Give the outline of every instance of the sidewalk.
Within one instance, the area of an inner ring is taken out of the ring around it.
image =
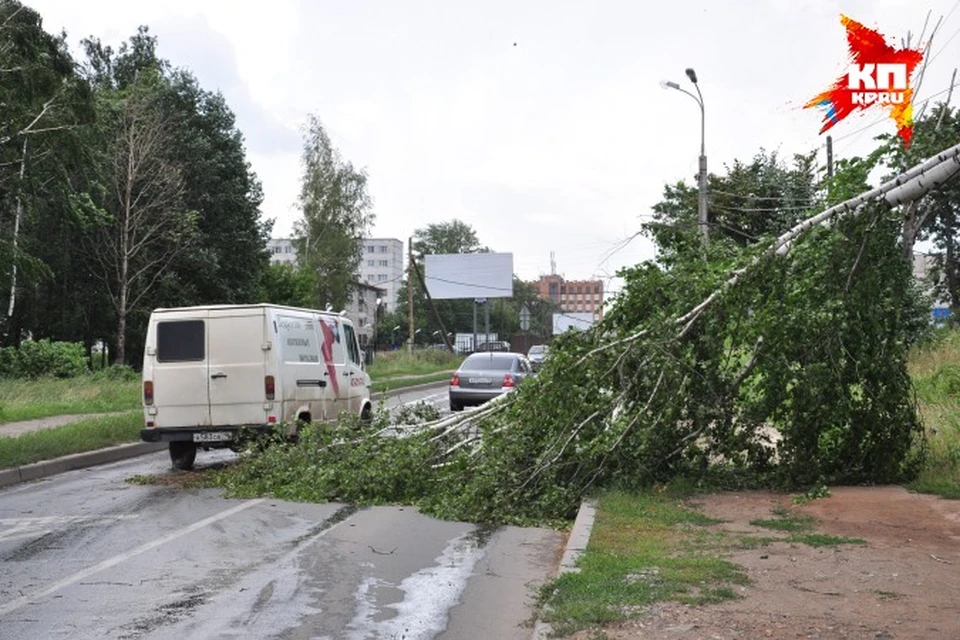
[[[53,416],[37,419],[0,424],[0,437],[12,437],[35,431],[57,427],[88,419],[121,415],[129,412],[127,411],[86,414],[73,414]]]

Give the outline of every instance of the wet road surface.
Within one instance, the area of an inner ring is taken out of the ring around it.
[[[169,457],[164,452],[101,467],[76,471],[0,491],[0,638],[445,638],[530,638],[530,607],[537,587],[553,575],[564,538],[550,529],[504,527],[490,532],[469,524],[434,520],[409,507],[356,508],[338,504],[301,504],[268,499],[226,500],[219,491],[127,483],[132,475],[169,473]],[[198,455],[198,467],[233,456],[219,450]],[[393,403],[412,402],[401,394]]]

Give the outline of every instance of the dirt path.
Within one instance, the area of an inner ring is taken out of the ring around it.
[[[960,639],[960,502],[910,493],[901,487],[833,488],[831,497],[818,499],[802,506],[793,506],[788,496],[763,492],[731,493],[696,497],[697,509],[724,522],[712,528],[740,535],[761,536],[785,536],[750,524],[751,520],[772,518],[771,510],[780,507],[818,518],[817,533],[867,540],[867,544],[817,548],[783,541],[732,552],[729,559],[744,568],[752,584],[736,588],[742,599],[701,607],[666,604],[656,607],[648,617],[607,628],[608,638],[667,638],[675,640],[781,638],[807,638]]]

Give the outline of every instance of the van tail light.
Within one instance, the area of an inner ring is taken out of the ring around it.
[[[506,372],[504,375],[503,387],[514,387],[514,382],[512,374]]]
[[[455,386],[459,387],[459,377],[458,373],[455,372],[452,377],[450,384],[451,386]]]
[[[271,375],[266,375],[265,378],[265,395],[267,400],[274,400],[275,396],[275,378]]]
[[[143,396],[144,404],[148,405],[152,405],[154,401],[154,389],[152,381],[143,381]]]

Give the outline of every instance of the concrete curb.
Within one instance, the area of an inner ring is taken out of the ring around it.
[[[166,443],[158,443],[138,442],[140,443],[127,444],[71,455],[0,471],[0,488],[20,483],[43,478],[68,471],[100,465],[140,456],[166,449]]]
[[[596,504],[594,500],[583,500],[565,546],[556,577],[558,578],[567,573],[578,572],[580,568],[576,566],[580,556],[587,547],[594,522],[596,513]],[[544,640],[550,636],[551,628],[549,624],[538,619],[533,628],[532,640]]]

